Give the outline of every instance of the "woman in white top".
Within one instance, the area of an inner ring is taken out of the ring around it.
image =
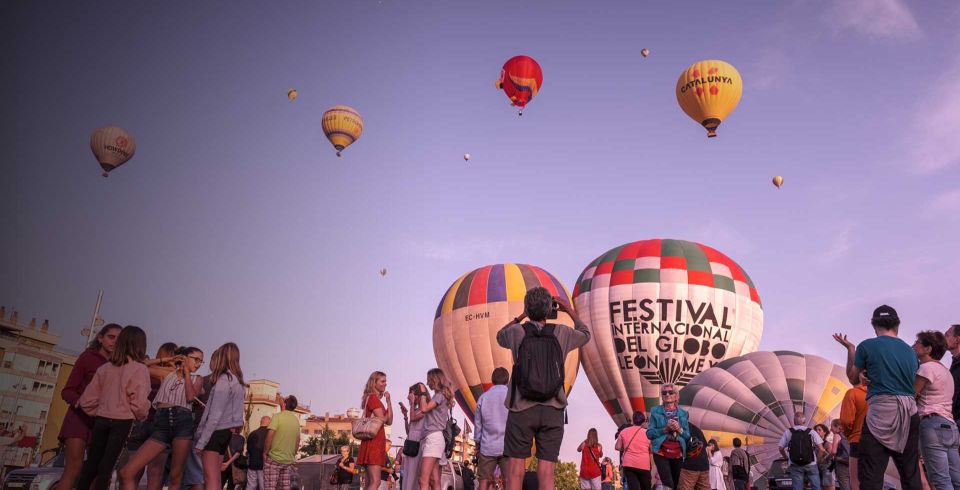
[[[154,429],[149,438],[118,473],[122,490],[133,490],[137,487],[136,477],[145,466],[169,447],[172,447],[169,488],[179,488],[187,456],[189,455],[194,434],[194,424],[191,404],[201,389],[201,377],[192,375],[203,363],[203,352],[195,347],[182,347],[176,351],[175,363],[176,369],[164,378],[153,401],[154,413],[153,425]]]
[[[927,479],[932,487],[938,490],[960,489],[960,434],[952,416],[952,405],[955,386],[951,374],[940,362],[947,349],[946,339],[942,333],[934,331],[918,332],[913,348],[917,355],[920,366],[915,379],[915,389],[918,413],[921,418],[919,440],[920,451],[923,458]]]
[[[426,385],[418,382],[410,387],[407,398],[410,405],[410,411],[401,401],[399,405],[403,416],[407,436],[406,441],[422,442],[425,419],[420,407],[421,396],[428,393]],[[402,461],[402,475],[401,490],[414,490],[419,488],[418,471],[421,459],[421,451],[418,450],[416,454],[408,454],[405,444]]]
[[[717,441],[715,439],[711,439],[708,446],[710,467],[709,472],[709,477],[711,488],[714,490],[726,490],[722,469],[723,463],[723,454],[719,449]]]
[[[434,392],[433,399],[429,398],[425,392],[420,395],[420,406],[425,418],[421,448],[421,464],[419,470],[419,481],[421,490],[430,490],[432,484],[434,489],[440,488],[441,481],[439,461],[445,457],[446,446],[443,431],[449,420],[454,401],[453,391],[446,385],[446,377],[443,371],[438,368],[434,368],[427,372],[427,384]]]

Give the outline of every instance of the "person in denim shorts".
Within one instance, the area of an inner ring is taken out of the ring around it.
[[[172,446],[170,477],[169,486],[176,489],[180,486],[186,461],[191,451],[194,429],[194,421],[191,405],[202,389],[202,382],[199,376],[192,375],[203,363],[203,351],[194,347],[186,347],[178,350],[176,360],[177,370],[167,376],[161,384],[153,401],[154,410],[153,429],[149,438],[118,473],[122,490],[135,490],[137,483],[136,475],[152,460]]]

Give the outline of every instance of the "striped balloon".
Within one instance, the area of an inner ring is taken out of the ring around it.
[[[823,423],[829,428],[831,420],[838,417],[844,396],[851,386],[847,379],[845,368],[819,356],[788,351],[755,352],[726,360],[702,372],[680,391],[679,403],[689,412],[690,422],[701,428],[708,439],[715,438],[725,451],[732,447],[732,439],[739,438],[746,447],[753,463],[750,481],[766,481],[766,476],[772,464],[784,464],[779,453],[779,440],[786,430],[793,427],[794,413],[805,413],[808,427]],[[898,488],[896,473],[890,471],[892,464],[887,472],[885,488]]]
[[[457,401],[466,415],[473,421],[477,398],[492,385],[492,371],[499,366],[511,371],[513,364],[511,351],[497,345],[496,336],[498,330],[523,312],[525,291],[542,285],[553,295],[571,299],[566,289],[556,278],[539,267],[521,264],[506,263],[485,266],[461,276],[448,290],[441,300],[436,312],[433,331],[433,345],[438,365],[455,384]],[[569,353],[565,362],[565,391],[569,393],[577,376],[579,359],[578,350]],[[572,326],[572,319],[564,313],[559,313],[557,319],[550,322]]]
[[[725,359],[757,350],[763,325],[763,314],[758,293],[752,282],[741,267],[721,252],[701,244],[680,240],[656,239],[635,242],[612,249],[591,262],[578,279],[573,295],[579,316],[591,327],[591,341],[581,349],[585,373],[608,413],[619,424],[630,422],[633,410],[645,411],[659,403],[660,384],[672,383],[682,387],[700,372]]]
[[[136,150],[136,145],[134,137],[123,129],[115,126],[106,126],[96,129],[92,134],[90,140],[91,149],[103,169],[102,177],[107,177],[108,173],[124,164],[132,158]]]
[[[325,135],[337,151],[337,157],[341,156],[341,151],[356,141],[360,137],[363,130],[363,120],[359,113],[354,109],[347,106],[339,105],[331,108],[324,113],[322,119],[322,128]]]

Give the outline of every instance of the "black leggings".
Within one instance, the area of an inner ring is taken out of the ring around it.
[[[676,489],[679,483],[679,478],[683,460],[680,458],[673,459],[667,458],[654,453],[654,461],[662,483],[666,488]]]
[[[623,467],[623,473],[626,480],[628,490],[651,490],[651,472],[652,471],[629,467]]]
[[[129,436],[133,420],[122,420],[96,417],[93,428],[91,442],[87,450],[87,458],[83,466],[76,489],[89,489],[91,484],[96,479],[95,490],[106,490],[110,487],[113,470],[119,456]]]

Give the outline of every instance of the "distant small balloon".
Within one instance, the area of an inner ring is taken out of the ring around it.
[[[288,99],[289,102],[293,102],[297,97],[298,93],[296,89],[291,88],[287,93]]]
[[[773,184],[779,189],[782,185],[784,181],[783,177],[778,175],[779,176],[775,176],[772,180]]]
[[[132,158],[136,150],[136,145],[134,137],[124,129],[114,126],[107,126],[96,129],[91,136],[90,141],[91,149],[103,170],[102,176],[107,177],[109,173],[124,164]]]
[[[379,271],[379,272],[382,277],[386,275],[387,273],[387,269],[385,268],[381,268]]]
[[[471,158],[471,155],[469,153],[465,153],[463,156],[464,160],[468,162]]]
[[[650,52],[649,50],[650,49],[644,48],[641,50],[641,54],[644,58],[648,57]]]

